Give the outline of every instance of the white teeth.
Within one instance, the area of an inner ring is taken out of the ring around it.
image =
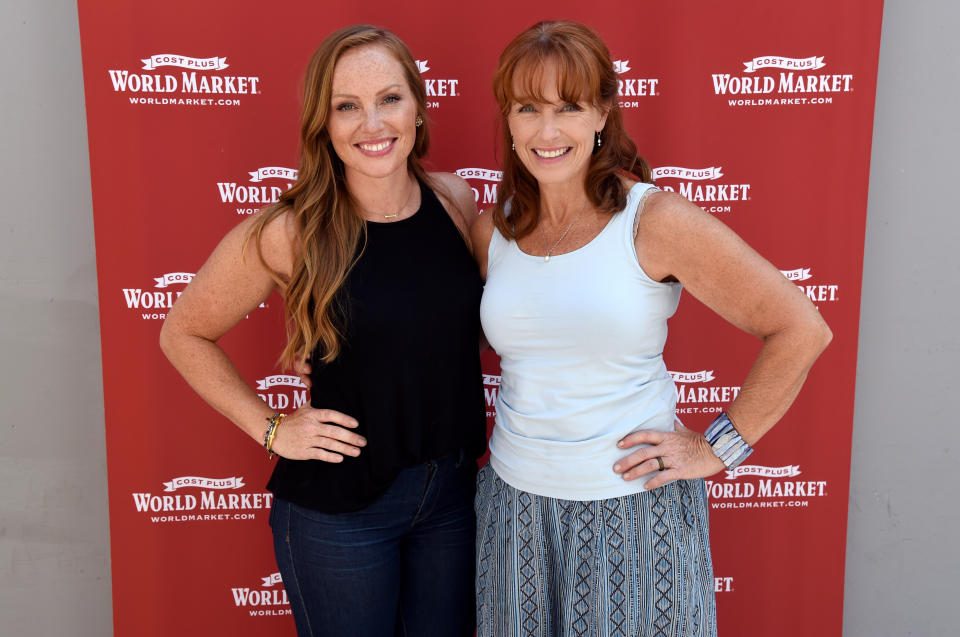
[[[371,145],[365,144],[358,144],[361,149],[372,152],[376,152],[381,151],[389,147],[392,142],[388,141],[386,142],[382,142],[378,144]]]
[[[567,148],[550,151],[545,151],[534,149],[534,152],[539,156],[543,158],[553,158],[558,157],[564,154],[570,149]]]

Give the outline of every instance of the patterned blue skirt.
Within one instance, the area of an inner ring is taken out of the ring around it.
[[[505,483],[488,464],[479,472],[477,486],[477,637],[715,637],[717,632],[712,564],[709,549],[706,493],[703,480],[673,482],[654,490],[608,500],[572,501],[540,496],[516,489]]]

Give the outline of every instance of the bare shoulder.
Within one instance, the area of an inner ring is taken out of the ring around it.
[[[677,193],[656,190],[644,199],[636,221],[635,244],[640,264],[651,277],[660,281],[674,276],[684,282],[684,274],[688,278],[710,268],[717,268],[719,259],[753,262],[758,255],[724,223]]]
[[[261,217],[267,216],[268,209],[261,210],[248,220],[250,224],[244,232],[244,236],[248,242],[245,249],[247,254],[256,255],[258,239],[260,252],[264,261],[268,267],[287,278],[291,275],[297,247],[297,232],[294,212],[288,208],[283,208],[262,222]]]
[[[436,186],[436,194],[465,237],[470,234],[470,229],[476,218],[476,205],[472,189],[467,182],[456,174],[441,172],[433,172],[428,174]]]
[[[495,226],[493,220],[492,208],[483,211],[477,216],[471,228],[471,240],[474,257],[478,264],[481,275],[485,280],[489,246]]]
[[[493,208],[489,208],[480,212],[477,216],[471,228],[471,235],[476,239],[480,239],[485,243],[489,243],[491,237],[495,226],[493,220]]]

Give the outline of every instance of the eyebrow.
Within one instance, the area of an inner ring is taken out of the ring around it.
[[[404,86],[401,84],[392,84],[378,91],[377,95],[385,93],[398,88],[402,88]],[[349,94],[337,93],[332,95],[332,98],[350,98],[357,99],[358,96]]]

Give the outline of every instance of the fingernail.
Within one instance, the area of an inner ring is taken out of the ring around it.
[[[615,464],[613,468],[615,472],[620,472],[621,470],[621,465],[617,464]]]
[[[621,440],[622,441],[618,441],[617,445],[618,447],[622,447],[624,446],[624,442]]]

